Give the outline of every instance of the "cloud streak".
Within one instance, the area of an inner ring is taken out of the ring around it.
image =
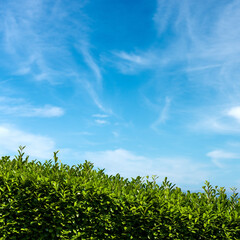
[[[95,104],[99,109],[105,113],[110,114],[112,114],[112,110],[104,106],[100,99],[99,98],[99,97],[97,93],[93,84],[92,84],[88,81],[84,79],[83,81],[82,79],[80,80],[78,79],[91,97],[91,98]]]
[[[98,85],[101,86],[102,82],[102,77],[101,73],[100,68],[97,64],[95,60],[93,58],[90,53],[90,50],[88,44],[90,43],[84,42],[79,49],[79,46],[78,48],[82,54],[85,61],[89,67],[93,72],[96,78]]]
[[[151,125],[151,129],[152,128],[155,130],[157,130],[157,127],[162,124],[165,123],[169,116],[169,110],[171,102],[171,99],[168,97],[166,97],[165,100],[165,104],[159,115],[158,119]]]
[[[237,153],[228,152],[221,150],[215,150],[208,153],[207,152],[207,156],[211,158],[213,163],[218,167],[221,168],[227,168],[231,162],[230,160],[234,160],[235,159],[240,160],[240,155],[236,154]],[[225,163],[227,162],[228,164]]]
[[[165,60],[161,59],[155,51],[159,52],[159,50],[155,49],[151,49],[145,52],[141,51],[135,52],[137,53],[131,52],[130,53],[123,51],[113,51],[113,54],[112,59],[107,59],[123,74],[128,74],[132,75],[133,74],[137,74],[145,70],[153,70],[157,68],[157,66],[165,64]]]
[[[28,104],[24,103],[25,101],[20,99],[10,98],[6,98],[2,97],[1,99],[0,97],[0,103],[3,102],[0,106],[0,112],[5,115],[13,115],[23,117],[44,117],[48,118],[53,117],[59,117],[64,115],[64,111],[62,108],[54,106],[48,105],[43,106],[45,107],[38,107],[38,108],[31,106]],[[20,102],[23,102],[20,106],[19,103]],[[14,104],[14,106],[11,105]]]

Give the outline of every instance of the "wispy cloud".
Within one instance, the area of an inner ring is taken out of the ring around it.
[[[240,32],[236,28],[240,19],[239,14],[239,2],[235,1],[219,4],[216,8],[209,11],[209,5],[213,4],[213,2],[209,2],[209,4],[197,3],[187,0],[182,1],[181,4],[174,1],[166,1],[158,0],[157,10],[153,19],[154,20],[159,33],[164,33],[166,29],[170,29],[176,34],[176,38],[171,39],[175,42],[174,48],[179,48],[186,51],[184,57],[189,60],[189,68],[194,66],[198,68],[205,67],[206,63],[210,63],[206,66],[220,66],[223,68],[228,68],[238,62],[236,58],[240,50],[238,39]],[[174,46],[168,45],[166,50],[169,50]],[[208,16],[205,15],[206,8],[208,11]],[[184,48],[186,43],[188,44],[188,48]],[[173,58],[173,51],[170,57]],[[213,24],[207,24],[211,22]]]
[[[156,12],[153,17],[153,19],[156,25],[157,31],[159,35],[164,32],[171,21],[169,20],[172,16],[174,11],[176,14],[180,14],[175,10],[178,9],[180,4],[179,2],[163,0],[158,0],[157,3],[157,8]],[[178,18],[176,15],[175,17],[176,21]],[[182,1],[181,4],[184,4],[184,1]]]
[[[191,129],[204,132],[205,131],[212,133],[212,132],[224,134],[239,134],[240,132],[240,110],[239,106],[234,106],[230,107],[220,106],[221,107],[217,107],[207,115],[204,112],[199,115],[200,120],[196,121],[196,123],[191,125],[190,127]]]
[[[98,118],[94,120],[96,123],[102,125],[109,124],[109,121],[103,119],[105,119],[109,117],[109,115],[103,114],[94,114],[92,115],[94,118]]]
[[[226,168],[231,162],[229,160],[237,159],[240,160],[240,155],[236,154],[237,153],[228,152],[221,150],[215,150],[208,153],[207,152],[207,156],[211,158],[213,163],[220,168]],[[226,161],[227,159],[227,163]]]
[[[117,56],[120,58],[129,62],[141,65],[146,65],[148,63],[148,59],[145,58],[139,55],[126,53],[127,52],[119,52],[115,53],[116,55]]]
[[[208,16],[203,18],[204,12],[206,6],[200,4],[199,9],[193,7],[190,1],[185,1],[187,8],[183,9],[180,8],[180,11],[185,11],[185,14],[182,14],[182,25],[177,29],[180,30],[185,26],[188,31],[188,40],[191,44],[189,50],[188,59],[189,68],[205,68],[205,74],[200,77],[196,77],[190,74],[188,78],[198,80],[206,87],[210,87],[218,91],[220,95],[218,100],[232,101],[235,97],[235,101],[239,101],[239,94],[238,85],[236,79],[240,76],[239,65],[239,61],[240,49],[238,39],[240,35],[240,31],[236,29],[240,20],[239,13],[239,1],[233,1],[226,4],[220,4],[214,11],[210,11]],[[206,24],[206,23],[214,20],[213,24]],[[215,67],[217,71],[213,71]]]
[[[240,5],[239,1],[233,1],[216,5],[214,1],[210,1],[208,5],[201,2],[197,3],[187,0],[181,1],[181,4],[174,1],[159,0],[157,3],[157,8],[153,18],[158,34],[159,44],[156,40],[146,51],[135,50],[127,52],[123,51],[115,51],[113,59],[117,68],[124,74],[137,74],[143,70],[150,70],[152,74],[150,78],[152,90],[161,89],[160,95],[165,91],[170,92],[172,96],[182,98],[198,97],[198,107],[193,103],[187,106],[196,112],[200,112],[203,105],[207,106],[201,120],[212,126],[216,131],[225,132],[233,131],[233,127],[229,126],[226,119],[219,121],[218,113],[219,109],[214,110],[215,104],[238,106],[240,101],[240,92],[239,88],[240,68],[239,60],[240,54],[240,47],[239,43],[240,31],[238,27],[240,19]],[[181,79],[176,77],[173,84],[165,84],[166,76],[169,80],[169,74],[173,74],[172,69],[182,75]],[[237,109],[236,109],[230,113],[238,121]],[[184,87],[184,91],[176,90],[180,83]],[[198,114],[194,116],[191,114],[190,119],[195,119]],[[160,113],[159,120],[159,124],[163,121]],[[168,42],[163,41],[168,36]],[[208,117],[214,115],[218,117]],[[209,6],[215,6],[210,9]]]
[[[45,80],[52,80],[48,78],[52,71],[52,69],[47,66],[46,59],[44,56],[46,51],[50,50],[49,46],[44,46],[43,39],[44,37],[39,34],[35,25],[41,19],[43,12],[40,10],[43,8],[43,4],[31,4],[30,1],[26,1],[21,4],[7,4],[3,5],[4,12],[1,19],[4,24],[4,28],[2,30],[4,38],[4,50],[10,55],[7,57],[11,58],[12,65],[10,67],[15,67],[15,73],[20,75],[25,74],[30,74],[36,77],[36,80],[39,80],[39,76],[45,76]],[[32,67],[34,63],[37,69]]]
[[[219,64],[215,64],[211,65],[206,65],[194,67],[190,67],[186,68],[185,72],[186,71],[187,72],[197,72],[207,70],[217,68],[219,68],[223,65]]]
[[[151,49],[145,52],[132,53],[128,53],[123,51],[114,51],[113,54],[113,59],[108,61],[111,61],[113,65],[117,67],[121,73],[126,74],[136,74],[144,70],[153,70],[155,69],[157,65],[165,64],[165,60],[160,58],[157,55],[157,53],[154,53],[154,49]]]
[[[80,81],[83,85],[85,89],[86,89],[88,93],[91,97],[93,101],[99,109],[103,111],[105,113],[112,114],[112,110],[108,108],[105,107],[100,100],[98,94],[97,94],[95,89],[93,85],[89,81],[85,80],[80,80]]]
[[[160,113],[158,119],[150,126],[155,130],[157,130],[157,127],[162,124],[165,123],[169,116],[168,117],[169,113],[169,110],[171,102],[171,99],[168,97],[166,97],[165,102],[165,104]]]
[[[0,61],[12,75],[19,76],[25,75],[25,79],[32,81],[41,82],[46,81],[51,85],[61,84],[70,79],[70,85],[73,82],[78,83],[77,79],[71,76],[80,76],[85,78],[85,82],[89,82],[85,89],[89,91],[89,95],[100,110],[104,108],[99,99],[99,92],[101,88],[102,81],[101,68],[98,64],[98,61],[91,52],[92,46],[89,40],[88,35],[89,30],[86,16],[82,10],[86,1],[77,2],[75,1],[67,6],[64,1],[51,2],[41,1],[28,1],[6,2],[0,6],[0,19],[1,25],[0,30],[3,37],[0,41],[1,47],[0,53],[5,60],[12,63],[7,65]],[[77,47],[82,58],[81,62],[73,56],[72,51],[73,46]],[[76,11],[78,14],[78,18],[73,20],[72,16]],[[89,85],[95,85],[91,88]],[[71,39],[71,44],[68,40]]]
[[[63,109],[58,107],[54,107],[49,105],[46,105],[42,108],[33,108],[32,110],[32,114],[31,112],[27,113],[26,113],[22,116],[26,116],[33,117],[31,116],[48,117],[58,117],[63,115],[64,113]]]

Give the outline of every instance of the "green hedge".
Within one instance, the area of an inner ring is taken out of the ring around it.
[[[57,152],[54,152],[54,163],[50,160],[43,163],[34,161],[28,162],[28,156],[24,159],[23,147],[20,146],[19,155],[12,160],[7,155],[0,160],[0,239],[52,239],[93,239],[97,240],[108,239],[117,239],[121,240],[128,239],[175,239],[240,239],[240,204],[234,187],[232,196],[228,199],[224,188],[214,188],[206,181],[203,193],[184,193],[177,187],[165,179],[160,187],[156,182],[156,178],[152,178],[153,181],[149,181],[149,177],[143,178],[139,177],[129,180],[122,177],[118,174],[114,176],[105,174],[104,169],[93,170],[94,165],[86,160],[83,164],[69,166],[58,161]]]

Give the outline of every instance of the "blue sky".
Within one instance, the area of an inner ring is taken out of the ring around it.
[[[240,44],[240,1],[222,0],[197,1],[183,0],[179,1],[167,0],[97,0],[93,1],[65,0],[52,1],[44,0],[0,0],[0,155],[16,156],[19,145],[26,146],[24,152],[33,160],[45,161],[53,158],[53,152],[59,150],[58,156],[62,162],[70,165],[83,163],[85,159],[92,162],[96,168],[105,168],[105,173],[114,175],[118,173],[124,177],[150,176],[157,175],[159,184],[166,177],[183,190],[200,191],[206,179],[214,186],[231,187],[240,187]]]

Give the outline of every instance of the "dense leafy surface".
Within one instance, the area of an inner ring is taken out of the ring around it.
[[[228,199],[224,188],[213,188],[206,180],[205,193],[183,193],[180,188],[175,187],[165,178],[161,186],[156,185],[155,177],[151,182],[147,176],[145,183],[141,177],[130,180],[124,179],[118,174],[114,176],[109,176],[104,173],[104,169],[93,170],[93,163],[87,162],[72,167],[58,163],[57,151],[54,155],[54,165],[51,160],[44,163],[33,161],[29,162],[27,157],[23,160],[23,147],[20,146],[19,155],[12,160],[8,157],[2,157],[0,163],[0,239],[96,239],[117,239],[121,240],[128,239],[227,239],[240,239],[240,203],[234,188],[233,195]]]

